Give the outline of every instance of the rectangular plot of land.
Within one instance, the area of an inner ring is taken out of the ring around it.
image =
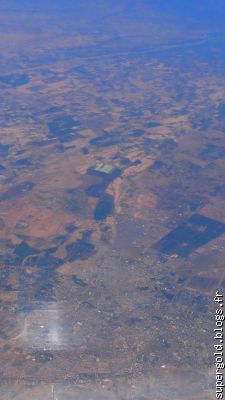
[[[225,224],[207,217],[203,216],[199,214],[195,214],[181,225],[176,228],[170,232],[156,243],[155,248],[161,252],[169,255],[176,254],[183,257],[187,257],[193,251],[199,247],[204,245],[210,241],[217,238],[225,233]]]

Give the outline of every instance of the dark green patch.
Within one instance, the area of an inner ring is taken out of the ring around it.
[[[100,221],[106,219],[106,217],[113,214],[114,212],[114,201],[112,196],[108,194],[103,194],[103,195],[99,200],[96,206],[94,213],[94,218],[96,221]]]
[[[87,285],[87,283],[76,275],[73,275],[72,277],[72,281],[79,286],[84,287],[88,286]]]
[[[0,144],[0,157],[6,158],[8,155],[9,150],[10,146],[11,145],[5,144]]]
[[[150,122],[144,125],[146,128],[152,128],[160,126],[161,124],[157,122],[151,121],[153,122]]]
[[[6,169],[5,168],[4,166],[0,164],[0,172],[2,172]]]
[[[225,224],[204,216],[196,214],[190,218],[182,225],[176,228],[156,243],[155,248],[160,251],[168,255],[177,254],[180,256],[185,257],[189,255],[193,251],[199,247],[204,245],[210,241],[225,233]]]
[[[91,256],[96,252],[95,246],[91,243],[90,244],[89,238],[84,234],[82,238],[83,239],[79,239],[74,243],[72,243],[66,246],[67,255],[66,257],[67,261],[71,262],[77,259],[84,260],[88,259]]]
[[[166,166],[166,164],[160,160],[156,160],[153,165],[152,164],[149,168],[149,171],[153,171],[158,170]]]
[[[178,146],[176,142],[172,139],[168,139],[164,140],[160,146],[160,149],[163,150],[169,151],[174,150]]]
[[[68,224],[66,227],[66,230],[69,234],[74,232],[77,228],[72,224]]]
[[[149,290],[149,286],[143,286],[135,288],[140,291],[148,291]]]
[[[145,131],[140,129],[136,129],[130,133],[131,136],[136,137],[140,137],[144,135],[145,133]]]
[[[49,276],[51,271],[55,271],[59,266],[63,264],[63,260],[53,256],[50,254],[48,254],[49,250],[46,250],[46,253],[43,255],[36,254],[40,251],[35,249],[36,251],[34,255],[24,262],[25,266],[34,267],[32,266],[40,267],[40,268],[39,272],[40,276],[45,277]]]
[[[225,103],[221,103],[223,104],[220,104],[218,111],[220,119],[221,118],[225,118]]]
[[[207,161],[213,161],[225,157],[225,147],[223,146],[216,145],[213,143],[208,143],[203,149],[200,154],[200,158]]]
[[[13,88],[15,88],[23,85],[29,83],[29,78],[27,74],[21,74],[19,75],[6,75],[0,76],[0,82],[4,84]]]
[[[140,165],[142,162],[140,159],[136,159],[138,160],[135,160],[133,164],[136,166]]]
[[[45,363],[46,362],[52,361],[54,357],[52,352],[48,350],[35,350],[32,354],[37,362]]]
[[[174,298],[174,294],[165,290],[161,290],[161,294],[168,300],[170,301]]]
[[[6,191],[6,192],[1,195],[0,196],[0,201],[4,201],[9,200],[9,199],[14,197],[23,195],[28,191],[32,190],[32,189],[34,185],[32,182],[24,182],[12,187]]]
[[[141,323],[142,321],[143,320],[137,317],[130,317],[132,318],[128,318],[126,321],[126,324],[131,327]]]
[[[70,72],[76,73],[80,75],[86,75],[87,73],[87,72],[86,68],[82,65],[74,67],[70,70]]]
[[[31,247],[26,242],[22,242],[22,243],[16,246],[14,252],[16,256],[18,262],[20,263],[27,257],[31,255],[33,255],[39,253],[39,250]]]
[[[121,143],[121,136],[120,132],[107,132],[99,136],[92,139],[91,139],[89,143],[94,146],[101,148],[108,147]]]
[[[127,114],[131,117],[140,117],[144,115],[142,114],[144,114],[142,110],[140,110],[136,109],[138,110],[133,110],[129,111],[129,114]]]
[[[4,220],[1,218],[0,219],[0,230],[4,228],[5,226]]]
[[[86,155],[88,155],[90,153],[88,148],[86,147],[84,147],[81,149],[83,154]]]
[[[49,131],[48,136],[50,139],[56,138],[61,142],[68,142],[77,139],[81,137],[80,133],[78,132],[81,127],[81,125],[80,121],[74,120],[72,117],[68,116],[63,116],[65,117],[60,117],[48,124]]]
[[[104,195],[104,192],[109,184],[115,179],[120,176],[122,171],[118,168],[114,168],[112,172],[110,173],[106,173],[98,171],[92,168],[89,168],[87,172],[88,175],[98,176],[98,177],[102,178],[102,182],[101,182],[97,184],[90,185],[90,186],[86,188],[86,193],[88,196],[95,197],[100,197]]]
[[[31,161],[27,159],[20,159],[15,161],[15,165],[21,167],[28,167],[32,165]]]

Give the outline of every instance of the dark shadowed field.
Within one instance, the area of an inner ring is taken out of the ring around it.
[[[224,266],[225,244],[225,51],[224,1],[163,1],[137,0],[57,1],[53,2],[1,0],[0,6],[0,254],[0,400],[210,400],[215,398],[215,376],[213,350],[214,307],[213,300],[216,290],[223,292],[225,285]]]

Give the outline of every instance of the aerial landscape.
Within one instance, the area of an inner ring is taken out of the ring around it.
[[[225,25],[225,8],[222,0],[179,1],[121,0],[57,0],[52,3],[41,0],[0,0],[0,97],[1,101],[0,116],[0,400],[215,400],[215,373],[213,340],[215,324],[215,294],[225,290]]]

